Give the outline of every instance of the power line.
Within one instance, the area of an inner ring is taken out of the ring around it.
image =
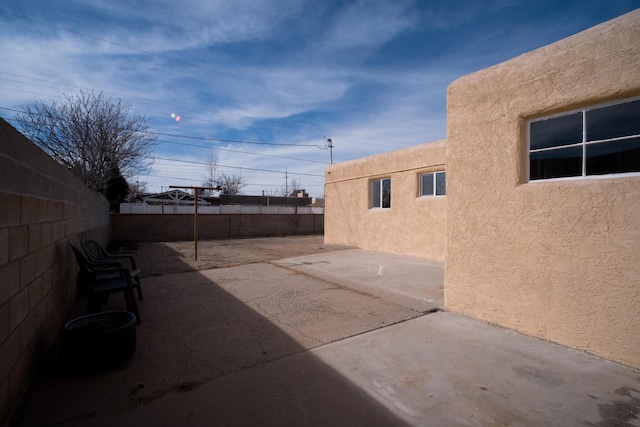
[[[156,135],[168,136],[172,137],[181,138],[209,141],[233,143],[244,144],[248,144],[272,146],[283,146],[306,147],[314,147],[323,149],[324,147],[312,144],[301,144],[279,143],[272,143],[252,141],[235,140],[206,137],[201,137],[186,135],[175,134],[152,131],[145,131],[145,133]],[[28,114],[24,110],[20,110],[6,107],[0,107],[0,109],[19,113]],[[17,119],[7,119],[11,121],[17,122]]]
[[[212,68],[176,59],[168,56],[123,44],[95,36],[42,21],[9,11],[0,7],[0,11],[16,17],[43,25],[103,42],[144,54],[191,67],[197,68],[203,70],[241,81],[298,96],[316,101],[333,105],[343,108],[393,120],[440,130],[442,129],[426,124],[390,116],[363,109],[353,107],[336,102],[303,94],[284,88],[270,85],[234,74],[229,73]]]
[[[236,140],[222,139],[207,137],[200,137],[167,133],[159,132],[147,131],[151,134],[181,138],[200,140],[232,143],[247,144],[261,145],[276,146],[283,146],[306,147],[314,147],[323,149],[324,147],[318,145],[308,144],[301,144],[279,143],[272,143],[262,142],[248,141]]]
[[[264,169],[235,166],[216,164],[216,167],[225,168],[247,170],[251,171],[266,172],[283,174],[288,173],[284,171],[279,171]],[[148,158],[153,159],[164,160],[173,162],[193,164],[202,165],[208,165],[210,163],[193,161],[172,159],[155,156],[145,156]],[[324,175],[312,174],[304,173],[288,172],[290,174],[305,176],[320,177],[324,177]]]
[[[276,158],[295,161],[304,162],[318,163],[323,164],[329,164],[326,162],[316,160],[302,159],[273,155],[236,150],[222,148],[216,147],[205,146],[193,144],[184,143],[162,140],[155,140],[161,143],[176,145],[186,146],[211,150],[229,152],[259,156],[264,157]]]
[[[287,172],[264,169],[235,166],[218,164],[217,167],[224,168],[247,170],[262,172],[285,174]],[[207,165],[209,163],[174,159],[170,159],[156,156],[144,156],[145,158],[163,160],[181,163],[186,163],[198,165]],[[291,174],[304,176],[323,177],[323,175],[303,173],[288,172]],[[4,107],[0,107],[2,109],[21,112],[18,110],[11,109]],[[16,123],[17,119],[7,119]],[[306,161],[303,159],[291,159],[298,161]],[[324,162],[313,161],[309,160],[310,162],[323,163],[324,165]],[[171,136],[186,137],[188,136],[173,135]],[[195,146],[201,148],[209,148],[211,147]],[[264,155],[270,157],[282,157],[280,156],[276,156]],[[181,145],[192,145],[190,144],[186,144],[174,143]],[[230,150],[220,149],[227,151],[238,151],[236,150]],[[196,139],[200,139],[202,138],[192,137]],[[254,153],[245,153],[249,155]],[[249,144],[253,142],[245,142]],[[174,177],[166,177],[170,179]],[[271,144],[263,143],[269,145]]]
[[[98,91],[110,95],[116,96],[125,99],[134,99],[141,100],[150,105],[165,105],[181,111],[192,111],[197,113],[201,113],[218,115],[232,117],[240,119],[249,119],[258,122],[263,121],[250,116],[243,116],[235,114],[210,111],[195,109],[193,107],[178,104],[174,104],[152,99],[139,97],[133,97],[113,92],[63,83],[9,73],[4,72],[0,72],[0,74],[8,75],[25,79],[29,79],[57,85],[67,86],[78,89]],[[387,146],[385,145],[372,143],[371,140],[392,142],[395,140],[374,136],[362,135],[339,131],[314,128],[324,134],[328,134],[361,138],[366,138],[369,145]],[[279,127],[290,129],[311,130],[315,129],[306,126],[297,126],[280,123],[273,124]],[[1,88],[26,93],[61,98],[63,97],[8,87],[0,87]],[[36,85],[26,82],[4,78],[0,79],[18,83],[27,83],[31,85],[36,86],[53,89],[58,89],[50,86]],[[147,114],[160,116],[165,113],[151,112],[143,110],[132,109],[135,111],[141,111]],[[196,119],[190,119],[207,123],[217,123],[210,120]],[[271,131],[273,129],[267,129],[252,124],[252,128]],[[435,129],[443,130],[444,129],[433,127]]]
[[[178,180],[192,182],[197,181],[192,178],[186,178],[163,175],[147,174],[146,177],[162,178],[165,179]],[[270,187],[281,187],[285,185],[279,184],[267,184],[259,183],[261,184],[250,183],[246,183],[243,185],[247,186]],[[306,184],[305,182],[304,187],[324,187],[324,184]],[[162,185],[156,185],[157,187]]]
[[[226,149],[214,147],[209,147],[191,144],[167,141],[160,140],[160,142],[178,145],[188,146],[206,149],[211,149],[219,151],[224,151],[266,157],[277,158],[302,162],[309,162],[314,163],[325,164],[327,163],[315,160],[300,159],[281,156],[272,155],[248,152],[237,150]],[[173,161],[176,162],[182,162],[187,163],[188,161],[169,159],[159,157],[145,156],[148,158],[154,158]],[[275,144],[252,142],[243,142],[241,143],[254,144],[277,145],[286,145],[284,144]],[[217,166],[222,167],[237,168],[251,170],[251,168],[230,166],[218,165]],[[199,139],[203,139],[198,137],[191,137],[182,135],[170,135],[172,136]],[[209,163],[197,162],[193,161],[189,163],[206,165]],[[3,109],[15,111],[20,111],[2,107],[0,109]],[[17,119],[7,119],[16,123]],[[310,176],[321,176],[319,175],[309,175]],[[216,139],[204,139],[207,140],[214,140]],[[301,147],[306,145],[297,145]],[[223,141],[225,140],[215,140],[217,141]],[[259,169],[255,169],[254,170],[259,171]],[[234,142],[240,142],[239,140]],[[285,173],[283,172],[278,172],[279,173]]]
[[[274,143],[250,141],[222,139],[207,137],[200,137],[189,135],[184,135],[158,132],[154,131],[146,131],[150,134],[175,137],[208,141],[247,144],[273,146],[309,147],[313,147],[321,149],[325,149],[327,148],[316,144],[302,144],[280,143]],[[13,108],[4,107],[0,107],[0,109],[20,113],[27,114],[26,111]],[[44,95],[39,93],[21,90],[24,91],[22,92]],[[288,158],[292,160],[310,161],[308,160]],[[0,88],[15,90],[17,90],[12,88],[5,88],[0,85]],[[210,148],[212,147],[205,147],[194,145],[194,147]],[[14,119],[6,119],[14,122],[18,121]],[[369,145],[378,145],[380,144],[375,144],[369,143]],[[189,144],[181,144],[185,146]],[[267,157],[271,155],[263,155]],[[325,162],[317,162],[320,163],[327,163]],[[172,143],[167,141],[162,141],[165,142]],[[214,148],[218,149],[220,148],[214,147]],[[226,151],[232,151],[231,149]]]

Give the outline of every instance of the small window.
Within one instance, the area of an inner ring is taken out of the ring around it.
[[[529,179],[533,180],[615,174],[640,172],[640,99],[625,101],[612,105],[593,107],[559,116],[538,119],[529,123]]]
[[[390,177],[385,179],[380,179],[371,181],[370,208],[390,208],[391,192],[391,181]]]
[[[420,196],[442,196],[446,195],[446,172],[442,171],[443,172],[438,172],[422,174],[420,176]]]

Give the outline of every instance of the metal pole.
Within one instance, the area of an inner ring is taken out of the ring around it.
[[[198,188],[194,188],[195,204],[194,226],[194,232],[195,252],[195,259],[197,262],[198,256]]]
[[[175,188],[190,189],[194,190],[194,199],[195,197],[194,204],[195,202],[194,209],[194,235],[195,251],[194,249],[195,256],[195,260],[197,260],[198,252],[198,190],[212,190],[221,191],[221,186],[215,187],[192,187],[170,186],[170,188]]]

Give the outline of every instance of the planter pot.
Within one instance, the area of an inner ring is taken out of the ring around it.
[[[88,373],[116,367],[124,363],[134,354],[136,347],[136,318],[134,314],[127,311],[109,311],[83,316],[70,321],[65,324],[61,337],[61,347],[63,359],[66,367],[71,373]]]

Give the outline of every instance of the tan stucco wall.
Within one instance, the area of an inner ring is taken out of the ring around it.
[[[420,173],[445,170],[445,141],[437,141],[335,165],[328,167],[325,173],[325,243],[348,245],[366,249],[440,260],[445,259],[446,197],[418,197],[419,182],[418,177]],[[391,177],[391,209],[369,209],[369,184],[372,179]]]
[[[448,211],[445,304],[450,309],[640,368],[640,176],[626,177],[526,182],[526,123],[528,119],[608,101],[640,95],[640,9],[561,41],[457,80],[448,88],[447,197]]]

